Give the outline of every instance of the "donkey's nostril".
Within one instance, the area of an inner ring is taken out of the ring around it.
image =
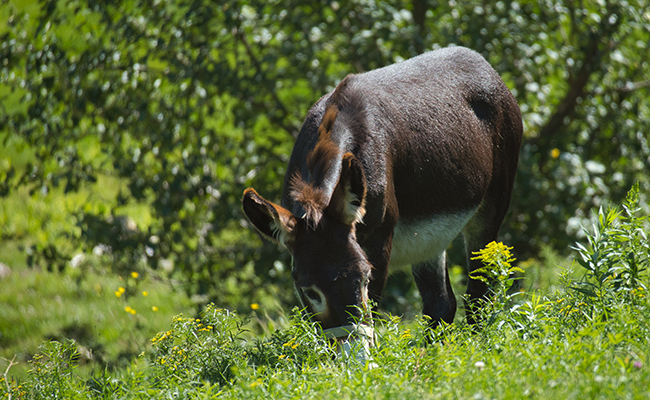
[[[304,289],[304,294],[311,300],[316,302],[320,302],[321,301],[321,297],[319,293],[312,289],[306,289],[305,291]]]
[[[302,287],[302,293],[310,304],[311,313],[312,312],[315,314],[324,314],[327,310],[327,301],[325,296],[322,291],[313,285],[309,287]]]

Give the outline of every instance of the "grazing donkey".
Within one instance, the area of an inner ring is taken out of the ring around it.
[[[390,265],[410,265],[423,301],[423,313],[431,317],[434,325],[440,321],[452,322],[456,311],[456,303],[447,272],[445,250],[460,232],[464,236],[470,272],[480,267],[480,261],[469,260],[471,255],[495,239],[509,205],[518,159],[522,134],[522,118],[515,99],[499,76],[479,54],[463,47],[452,47],[427,53],[397,64],[356,75],[349,75],[330,93],[321,98],[310,110],[297,138],[286,172],[281,206],[268,201],[251,188],[244,191],[243,208],[249,219],[262,234],[286,247],[293,256],[292,276],[301,302],[325,330],[349,326],[371,299],[378,301],[384,288]],[[470,300],[486,296],[487,285],[477,280],[469,280],[467,290]],[[471,312],[467,320],[475,322]]]

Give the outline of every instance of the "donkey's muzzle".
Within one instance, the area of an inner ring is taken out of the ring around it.
[[[369,348],[374,345],[374,330],[373,326],[362,324],[351,324],[327,329],[323,331],[327,338],[336,341],[337,348],[342,355],[352,358],[358,362],[365,363],[371,361]]]

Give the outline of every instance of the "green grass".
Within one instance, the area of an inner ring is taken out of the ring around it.
[[[496,314],[492,322],[475,331],[462,322],[440,328],[432,333],[420,317],[406,322],[394,316],[377,320],[377,345],[371,349],[372,365],[342,357],[295,309],[288,327],[269,330],[269,336],[254,336],[247,329],[251,320],[212,306],[198,318],[177,316],[163,332],[152,337],[148,345],[139,342],[142,353],[127,366],[116,371],[85,371],[79,370],[80,342],[47,342],[33,362],[27,378],[9,381],[10,390],[16,398],[87,398],[94,395],[103,398],[229,398],[237,399],[310,398],[356,399],[371,396],[378,399],[431,398],[490,399],[494,398],[569,399],[644,399],[650,396],[650,302],[646,295],[637,295],[635,301],[618,301],[602,313],[586,302],[582,293],[569,289],[576,281],[558,277],[558,290],[546,295],[535,292],[517,295],[518,301],[506,304],[487,303],[484,308],[486,320]],[[119,323],[127,327],[134,322],[124,317]]]
[[[174,292],[168,284],[148,276],[122,277],[97,272],[93,269],[69,269],[64,273],[49,273],[36,268],[13,268],[11,274],[0,281],[0,356],[9,360],[15,356],[18,364],[11,369],[12,375],[25,379],[30,360],[44,340],[56,340],[75,339],[81,353],[80,364],[91,368],[107,365],[111,370],[129,365],[131,359],[145,348],[150,337],[167,326],[174,315],[183,310],[188,312],[195,308],[184,295]],[[124,288],[124,293],[117,297],[120,287]],[[136,313],[125,311],[126,307]],[[11,250],[4,255],[11,255]],[[19,257],[10,257],[15,260]]]
[[[271,337],[245,340],[242,328],[246,321],[229,312],[211,308],[200,319],[177,317],[170,328],[152,339],[153,346],[126,369],[107,377],[96,374],[90,378],[81,375],[74,369],[75,345],[51,343],[44,348],[45,356],[35,362],[27,382],[11,382],[15,394],[24,393],[24,398],[85,398],[94,393],[106,398],[227,398],[250,399],[283,398],[321,398],[354,399],[370,396],[379,399],[430,398],[483,398],[642,399],[650,395],[648,339],[650,334],[648,313],[642,314],[632,307],[622,307],[614,318],[607,321],[585,321],[578,329],[569,329],[556,299],[545,299],[537,304],[537,318],[524,330],[506,318],[478,332],[457,324],[436,331],[431,345],[426,341],[430,334],[422,320],[403,322],[396,318],[378,322],[378,342],[371,352],[375,367],[342,357],[296,313],[290,328],[276,331]]]
[[[54,398],[76,399],[205,398],[260,399],[276,398],[375,399],[495,399],[508,398],[549,399],[650,399],[650,245],[647,234],[647,218],[638,217],[638,186],[631,191],[622,211],[602,210],[585,243],[576,246],[577,261],[564,268],[549,268],[544,265],[558,260],[555,255],[546,250],[540,261],[528,260],[515,265],[508,247],[494,242],[478,255],[485,265],[483,273],[490,279],[494,296],[480,305],[481,322],[478,326],[468,326],[461,319],[432,331],[423,317],[404,320],[390,315],[375,319],[376,337],[367,362],[340,354],[315,325],[303,319],[298,310],[272,321],[261,310],[244,317],[210,304],[197,318],[191,312],[168,319],[172,310],[189,304],[161,283],[144,276],[108,277],[82,265],[63,274],[46,274],[26,268],[6,278],[1,300],[2,339],[16,352],[35,346],[37,340],[47,339],[25,368],[24,359],[14,366],[9,349],[0,368],[0,395],[29,399]],[[113,361],[103,368],[91,363],[88,349]],[[511,286],[518,278],[512,272],[524,269],[523,285]],[[457,268],[452,268],[452,281],[461,283]],[[154,335],[152,329],[163,324],[163,330]],[[91,271],[81,279],[78,271]],[[149,307],[159,304],[156,313]]]

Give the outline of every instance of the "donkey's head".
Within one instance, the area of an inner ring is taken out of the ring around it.
[[[297,174],[291,181],[290,197],[296,206],[294,210],[301,215],[295,215],[290,211],[261,197],[252,187],[244,191],[243,208],[249,219],[262,234],[287,248],[293,257],[292,276],[301,302],[324,329],[351,324],[354,318],[360,317],[360,310],[368,308],[368,285],[372,268],[356,239],[355,225],[360,222],[365,212],[366,183],[362,165],[354,155],[347,153],[341,157],[340,171],[333,190],[328,191],[306,182]]]

